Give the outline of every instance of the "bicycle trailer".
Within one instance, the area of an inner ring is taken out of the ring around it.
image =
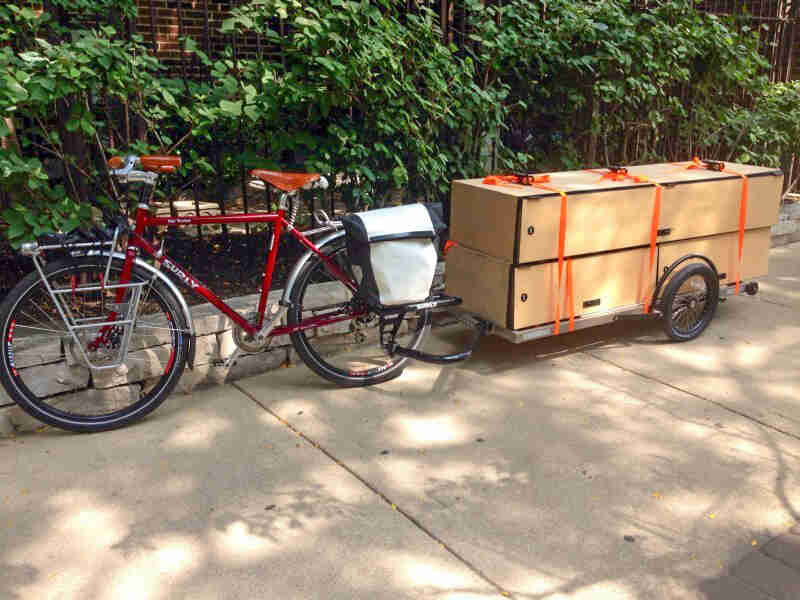
[[[452,184],[450,237],[457,245],[447,254],[446,293],[462,298],[464,310],[491,321],[491,332],[517,343],[625,318],[663,318],[666,334],[674,340],[690,340],[700,335],[713,317],[718,301],[728,295],[758,292],[758,279],[766,275],[771,225],[777,221],[783,178],[782,171],[772,168],[695,159],[684,163],[670,163],[543,174],[515,174],[456,181]]]

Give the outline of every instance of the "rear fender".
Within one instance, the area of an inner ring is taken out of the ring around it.
[[[307,251],[295,264],[286,282],[281,302],[282,305],[289,306],[290,302],[291,292],[302,269],[315,254],[311,251]],[[345,236],[345,230],[340,230],[325,237],[315,244],[322,251],[325,246]]]

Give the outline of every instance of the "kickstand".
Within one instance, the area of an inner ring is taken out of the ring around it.
[[[241,348],[236,347],[232,353],[225,359],[219,358],[214,360],[213,363],[214,366],[219,367],[229,368],[233,366],[236,362],[238,358],[241,354]]]

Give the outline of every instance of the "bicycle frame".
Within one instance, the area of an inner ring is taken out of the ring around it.
[[[282,208],[275,213],[246,213],[231,215],[175,217],[163,217],[151,216],[149,207],[139,205],[135,215],[135,227],[128,237],[120,283],[129,283],[134,261],[141,250],[150,255],[164,267],[176,276],[190,290],[208,301],[250,335],[256,335],[263,326],[269,292],[272,282],[276,260],[281,239],[285,231],[292,235],[303,246],[323,260],[330,273],[355,293],[357,286],[340,268],[301,232],[285,219],[286,211]],[[257,310],[258,318],[255,324],[250,323],[241,315],[215,294],[204,284],[160,250],[155,249],[144,237],[145,229],[150,226],[184,226],[216,224],[239,224],[244,223],[265,223],[274,225],[267,256]],[[274,327],[269,336],[283,335],[351,319],[360,315],[349,311],[310,317],[293,326]],[[125,292],[120,289],[118,301]]]

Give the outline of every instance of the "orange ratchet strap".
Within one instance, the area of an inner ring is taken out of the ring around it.
[[[482,183],[490,185],[523,185],[535,187],[558,193],[561,197],[560,221],[558,243],[558,271],[557,294],[555,306],[554,335],[560,335],[560,329],[562,294],[562,282],[564,278],[565,248],[565,242],[567,219],[567,196],[564,191],[547,185],[550,181],[550,174],[534,175],[491,175],[484,178]],[[569,326],[568,331],[574,331],[574,307],[572,287],[572,276],[571,261],[566,259],[566,292],[569,305]]]
[[[566,235],[567,217],[567,194],[562,190],[538,183],[530,183],[535,187],[558,193],[561,197],[560,217],[558,243],[558,271],[557,294],[555,310],[554,329],[554,335],[560,335],[561,304],[562,300],[562,282],[564,270],[565,239]],[[567,273],[566,290],[569,301],[570,320],[568,332],[574,331],[574,305],[572,298],[571,261],[567,258]]]
[[[655,192],[651,226],[648,269],[647,276],[647,290],[644,305],[644,313],[648,314],[650,310],[652,301],[650,289],[650,286],[653,281],[658,232],[660,219],[660,211],[662,195],[662,186],[655,182]]]
[[[741,277],[743,256],[743,246],[746,221],[749,190],[749,183],[748,176],[742,173],[725,168],[725,163],[720,161],[704,161],[695,156],[687,169],[706,169],[726,173],[740,177],[742,181],[741,193],[739,211],[738,244],[738,262],[735,289],[735,293],[737,296],[740,292]]]
[[[607,171],[603,171],[591,169],[585,171],[602,175],[598,182],[599,183],[605,180],[620,181],[630,180],[636,183],[648,183],[649,181],[648,177],[642,176],[630,175],[626,167],[609,167]]]
[[[598,183],[605,180],[618,181],[624,181],[628,180],[638,183],[652,183],[655,187],[655,192],[651,225],[649,255],[647,278],[647,290],[644,302],[644,314],[649,313],[651,307],[650,284],[654,275],[654,271],[657,243],[658,231],[658,227],[660,219],[660,210],[662,194],[662,186],[655,182],[650,181],[647,177],[630,175],[626,167],[610,167],[607,171],[603,171],[588,169],[587,172],[603,174]]]
[[[490,175],[485,177],[481,182],[488,185],[504,185],[508,184],[517,185],[534,185],[540,183],[550,183],[550,174],[534,175],[525,175],[513,174],[511,175]]]
[[[574,320],[575,322],[574,307],[573,291],[572,262],[571,258],[566,260],[566,286],[567,300],[569,308],[569,330],[570,332],[574,331]]]

